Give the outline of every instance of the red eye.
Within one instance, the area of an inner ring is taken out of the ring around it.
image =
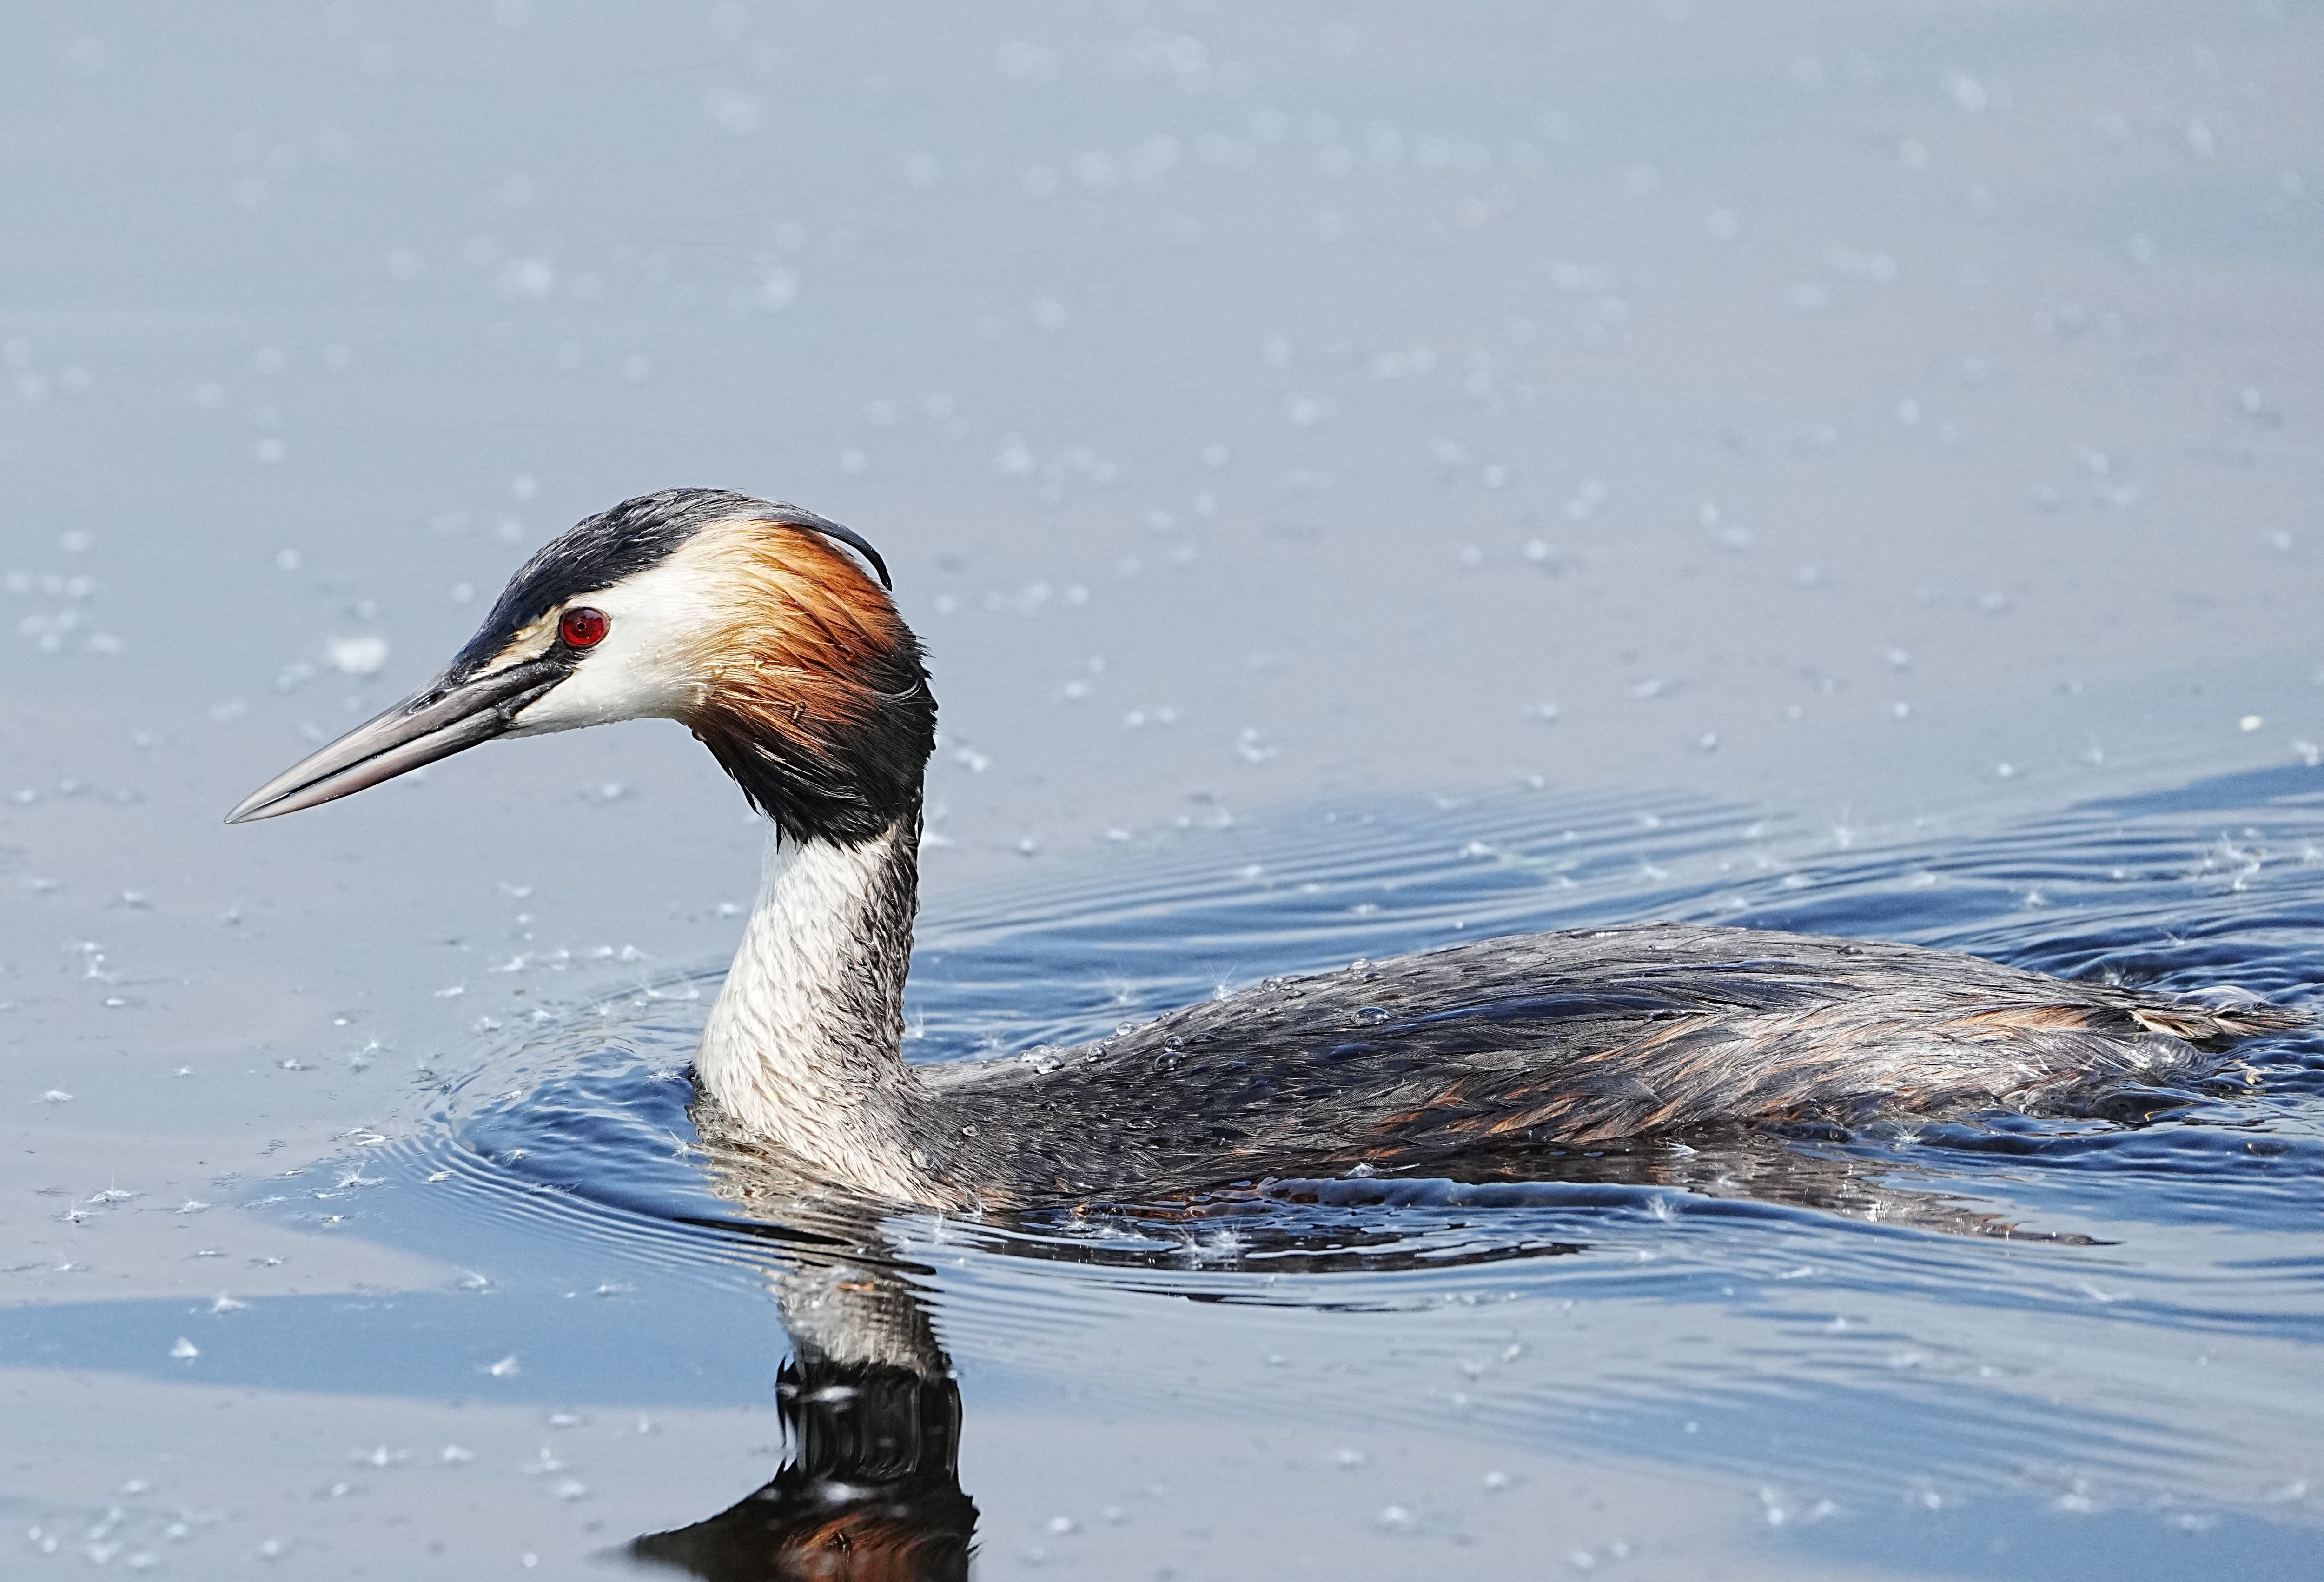
[[[559,635],[567,645],[578,649],[593,647],[603,640],[610,627],[609,618],[601,611],[592,607],[576,606],[564,611],[559,623]]]

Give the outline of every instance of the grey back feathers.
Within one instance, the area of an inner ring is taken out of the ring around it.
[[[942,1141],[944,1185],[929,1199],[993,1204],[1125,1196],[1145,1199],[1277,1176],[1374,1170],[1461,1173],[1527,1150],[1577,1149],[1711,1125],[1810,1122],[1850,1124],[1877,1116],[2075,1106],[2126,1081],[2165,1082],[2205,1070],[2233,1042],[2302,1023],[2301,1013],[2262,1004],[2223,1010],[2114,985],[2061,980],[1978,958],[1917,947],[1666,922],[1489,940],[1249,990],[1071,1052],[1047,1074],[1020,1064],[935,1072],[923,1134]]]

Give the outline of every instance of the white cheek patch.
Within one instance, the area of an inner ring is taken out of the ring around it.
[[[700,680],[696,671],[703,631],[716,620],[720,605],[705,565],[683,550],[668,560],[618,585],[568,601],[601,610],[608,618],[606,636],[586,652],[568,677],[517,716],[509,735],[540,735],[632,718],[678,716],[698,700]]]

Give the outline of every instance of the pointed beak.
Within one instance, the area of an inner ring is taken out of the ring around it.
[[[570,673],[570,658],[552,653],[456,683],[441,679],[292,766],[246,798],[226,816],[227,824],[243,823],[293,812],[344,797],[503,735],[511,728],[518,714]]]

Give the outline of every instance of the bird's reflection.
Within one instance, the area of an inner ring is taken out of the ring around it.
[[[778,1402],[790,1453],[770,1482],[715,1516],[684,1528],[640,1537],[628,1547],[631,1558],[719,1582],[939,1582],[966,1578],[977,1509],[957,1481],[962,1404],[945,1357],[903,1268],[882,1258],[875,1223],[862,1223],[862,1242],[836,1256],[818,1233],[775,1278],[775,1292],[796,1351],[779,1374]]]
[[[795,1355],[781,1368],[777,1390],[789,1457],[770,1482],[722,1513],[689,1526],[634,1540],[631,1558],[720,1582],[816,1578],[830,1582],[925,1582],[967,1577],[977,1507],[957,1481],[962,1402],[919,1291],[927,1271],[904,1261],[882,1234],[887,1207],[843,1197],[762,1151],[704,1136],[710,1188],[740,1212],[717,1228],[748,1235],[762,1257]],[[1652,1188],[1958,1235],[2080,1241],[2019,1225],[1945,1190],[1899,1184],[1895,1160],[1851,1156],[1845,1135],[1738,1131],[1683,1145],[1657,1143],[1564,1155],[1537,1154],[1472,1161],[1463,1183],[1439,1183],[1488,1211],[1502,1199],[1494,1189]],[[1383,1255],[1361,1228],[1405,1182],[1386,1179],[1268,1182],[1165,1204],[1061,1207],[1045,1217],[1122,1217],[1148,1226],[1233,1220],[1247,1251],[1264,1250],[1270,1273],[1342,1269],[1359,1253],[1368,1271],[1582,1253],[1586,1244],[1527,1238],[1499,1247],[1488,1237],[1449,1257],[1442,1246]],[[1119,1264],[1166,1263],[1171,1254],[1043,1235],[1009,1240],[1016,1256]],[[1382,1238],[1406,1234],[1383,1221]]]

